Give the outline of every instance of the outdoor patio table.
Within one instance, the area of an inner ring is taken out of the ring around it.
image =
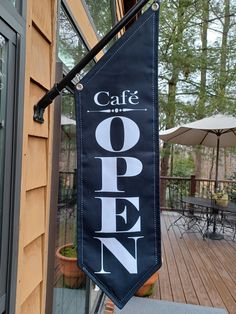
[[[213,240],[220,240],[224,238],[224,236],[223,235],[216,232],[216,219],[218,214],[221,214],[222,217],[225,213],[236,213],[236,203],[230,201],[227,206],[221,206],[217,204],[214,200],[206,198],[189,196],[188,197],[184,197],[182,198],[182,202],[206,208],[206,213],[212,217],[213,227],[213,231],[211,232],[207,232],[206,236]],[[208,229],[211,219],[207,218],[207,228]]]

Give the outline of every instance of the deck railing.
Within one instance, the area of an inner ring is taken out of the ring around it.
[[[197,196],[202,197],[209,198],[214,191],[215,187],[215,181],[210,179],[197,178],[193,175],[189,179],[189,177],[185,178],[181,177],[160,177],[160,204],[161,210],[174,210],[178,204],[176,204],[176,200],[180,200],[184,196]],[[218,188],[223,191],[227,192],[231,200],[236,201],[236,181],[230,180],[218,180]]]
[[[77,169],[75,169],[74,172],[59,172],[59,184],[58,199],[58,203],[65,203],[67,204],[71,202],[74,202],[76,197],[76,181]]]
[[[191,196],[210,197],[210,193],[214,193],[215,182],[214,180],[197,178],[193,175],[190,177],[160,177],[160,204],[161,210],[174,210],[178,204],[176,204],[176,200],[180,200],[184,196]],[[76,179],[77,171],[75,168],[74,172],[59,172],[59,203],[67,203],[71,201],[75,202],[76,196]],[[219,180],[218,187],[222,190],[224,189],[229,195],[231,199],[236,201],[236,181],[230,180]]]

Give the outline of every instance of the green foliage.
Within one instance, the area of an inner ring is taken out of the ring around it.
[[[90,14],[94,23],[99,37],[102,37],[108,33],[110,29],[111,29],[113,24],[111,12],[112,10],[112,4],[110,0],[95,0],[97,1],[91,0],[85,0],[86,3],[88,7],[89,11]]]
[[[163,0],[161,4],[160,27],[159,54],[159,88],[160,110],[160,130],[167,129],[185,123],[200,119],[218,113],[236,115],[236,99],[235,95],[236,67],[236,0],[200,0],[196,1],[188,0]],[[170,151],[167,146],[165,153],[163,151],[161,165],[166,172],[168,162],[168,154],[170,157]],[[180,173],[186,172],[181,170],[179,165]]]
[[[64,64],[68,69],[71,69],[87,54],[88,50],[84,44],[82,39],[77,32],[74,27],[72,23],[65,12],[61,6],[60,10],[59,21],[59,32],[58,51],[58,55]],[[90,69],[94,62],[92,61],[81,71],[80,76],[84,75]]]
[[[173,176],[182,177],[188,177],[194,174],[195,168],[194,161],[192,157],[190,156],[183,157],[182,154],[175,154],[174,158],[173,169]]]
[[[235,114],[236,110],[235,83],[236,79],[236,49],[235,51],[236,39],[235,35],[236,29],[236,4],[235,0],[220,1],[206,0],[197,1],[179,0],[163,0],[161,4],[159,57],[160,63],[159,93],[161,98],[162,122],[167,128],[175,126],[184,122],[192,121],[218,112],[231,114]],[[204,26],[207,31],[206,43],[202,35]]]
[[[114,23],[113,8],[113,4],[115,5],[114,1],[112,0],[85,0],[86,3],[88,7],[89,12],[91,16],[97,32],[98,37],[101,38],[105,36],[111,29]],[[115,38],[109,42],[105,49],[106,50],[111,47],[115,40]]]
[[[76,258],[77,256],[77,248],[74,246],[67,246],[69,247],[65,247],[60,250],[60,252],[63,256],[71,258]]]
[[[236,201],[236,172],[235,172],[231,174],[232,175],[228,177],[228,180],[232,180],[231,185],[230,183],[230,188],[228,189],[228,193],[230,200],[234,201],[235,203]]]

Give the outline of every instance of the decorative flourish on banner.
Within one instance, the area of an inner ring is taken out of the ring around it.
[[[121,109],[115,108],[115,109],[99,110],[95,111],[87,110],[88,113],[100,112],[111,113],[125,112],[134,111],[147,111],[146,107],[145,109],[135,109],[125,108]]]
[[[158,129],[157,83],[158,11],[154,6],[142,15],[81,81],[75,91],[76,97],[78,157],[78,253],[79,265],[88,275],[115,303],[119,308],[123,307],[136,291],[161,265],[160,213],[159,208],[159,154]]]

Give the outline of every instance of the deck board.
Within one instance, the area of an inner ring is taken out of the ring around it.
[[[181,282],[183,291],[185,297],[186,303],[195,304],[199,304],[189,273],[187,267],[185,259],[183,257],[182,252],[180,249],[174,233],[172,232],[168,232],[167,234],[169,238],[174,256],[175,256],[176,267],[177,267]],[[168,226],[166,223],[166,227],[168,227],[169,223],[168,222]]]
[[[202,259],[202,260],[211,279],[222,300],[223,303],[230,312],[231,312],[236,309],[235,308],[235,303],[228,288],[227,289],[226,281],[222,280],[221,272],[220,272],[219,268],[215,266],[216,262],[217,262],[217,258],[214,254],[210,255],[211,249],[211,248],[206,241],[202,241],[204,242],[203,244],[199,241],[194,242],[196,243],[195,247]],[[221,304],[219,304],[220,306],[221,308]]]
[[[159,290],[160,295],[160,299],[165,300],[169,300],[173,301],[173,297],[171,288],[169,274],[167,266],[166,257],[166,253],[164,245],[163,246],[162,250],[163,258],[162,270],[159,274],[159,282],[160,292]]]
[[[179,274],[179,272],[176,261],[175,256],[172,249],[170,240],[166,231],[165,232],[163,239],[163,244],[165,249],[166,255],[166,259],[168,267],[169,277],[173,296],[173,300],[176,302],[186,303],[185,297],[182,285],[181,278]]]
[[[152,297],[156,299],[192,304],[196,304],[221,308],[225,308],[229,314],[236,314],[236,242],[228,240],[212,240],[208,239],[204,241],[200,233],[185,233],[181,239],[179,228],[174,227],[167,231],[168,226],[177,217],[168,212],[163,212],[161,216],[162,225],[163,265],[159,272],[159,277],[155,292]]]

